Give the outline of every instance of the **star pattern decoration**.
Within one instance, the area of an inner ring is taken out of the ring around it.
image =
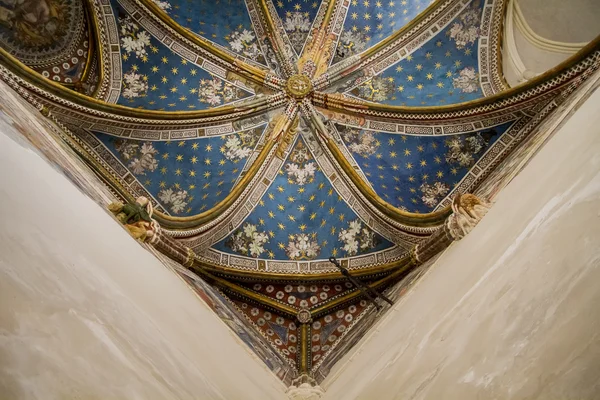
[[[450,192],[467,173],[470,169],[515,121],[511,121],[492,128],[488,128],[477,132],[443,137],[415,136],[363,130],[342,125],[335,125],[343,141],[375,191],[387,202],[403,210],[418,213],[427,213],[432,211]]]
[[[233,83],[216,76],[197,65],[180,56],[157,40],[128,14],[118,3],[113,3],[118,15],[123,75],[123,85],[118,104],[136,108],[165,111],[198,110],[216,107],[253,96],[253,94]]]
[[[321,5],[322,0],[275,0],[274,3],[279,17],[283,24],[286,33],[297,55],[301,54],[307,37],[309,33],[316,15]]]
[[[374,45],[403,27],[431,4],[435,0],[350,0],[350,6],[343,27],[342,34],[337,46],[333,64],[337,63],[345,58],[361,52]]]
[[[157,5],[180,25],[201,37],[226,48],[231,51],[246,57],[251,60],[266,65],[265,58],[258,44],[247,9],[245,0],[154,0]]]
[[[304,141],[296,133],[292,141],[293,146],[275,179],[253,211],[230,232],[229,236],[212,245],[218,251],[255,258],[281,260],[306,260],[323,259],[327,256],[350,257],[386,249],[394,245],[369,228],[339,195],[319,167]],[[509,123],[478,132],[448,137],[411,136],[368,131],[337,125],[338,132],[375,192],[391,205],[410,212],[425,213],[432,212],[508,127]],[[169,213],[183,216],[194,215],[208,210],[224,198],[234,185],[242,170],[245,158],[256,146],[258,131],[253,134],[241,133],[229,136],[181,141],[181,152],[169,151],[168,143],[131,141],[102,136],[105,144]],[[350,90],[350,94],[366,100],[399,105],[421,105],[468,100],[481,94],[477,72],[477,43],[481,13],[481,1],[473,0],[443,30],[383,73]],[[127,103],[177,108],[176,96],[190,84],[190,91],[197,95],[196,104],[186,104],[191,109],[210,102],[215,106],[243,99],[252,95],[182,59],[160,43],[121,10],[119,16],[124,69],[141,76],[141,82],[148,82],[148,94],[128,96]],[[366,1],[352,1],[344,27],[359,13],[363,13],[361,33],[374,28],[376,39],[381,40],[430,4],[425,0],[407,0],[398,2]],[[312,125],[320,118],[313,105],[313,81],[309,70],[294,76],[287,68],[273,83],[279,86],[289,101],[283,115],[290,123],[298,115]],[[281,0],[273,4],[283,21],[294,16],[305,19],[311,24],[320,6],[318,2]],[[156,0],[156,4],[177,19],[183,3],[166,3]],[[226,157],[234,140],[243,144],[244,158],[230,159]],[[123,95],[139,88],[139,83],[129,83],[126,72]],[[208,27],[194,22],[195,29],[206,35]],[[165,95],[164,89],[175,80],[180,79]],[[198,10],[208,5],[186,5]],[[369,27],[372,21],[380,21],[381,26]],[[211,156],[216,149],[220,149],[220,158]],[[303,42],[299,40],[297,52],[302,50]],[[192,146],[204,146],[198,152]]]
[[[265,125],[233,134],[189,140],[156,142],[117,138],[106,134],[95,133],[102,142],[132,173],[136,178],[168,213],[178,216],[194,215],[208,210],[213,207],[227,196],[242,173],[249,156],[253,152],[265,130]]]
[[[469,31],[469,24],[478,27],[481,16],[481,5],[474,3],[448,25],[444,30],[404,59],[393,65],[381,73],[350,91],[352,95],[365,100],[385,104],[404,106],[424,106],[453,104],[473,100],[482,97],[478,73],[478,28]],[[467,42],[460,39],[471,34]]]
[[[229,236],[216,244],[214,248],[227,253],[266,259],[289,260],[307,260],[327,258],[331,255],[338,257],[346,257],[369,253],[391,247],[393,244],[370,229],[342,199],[319,168],[303,140],[298,138],[291,152],[268,190],[241,226]]]

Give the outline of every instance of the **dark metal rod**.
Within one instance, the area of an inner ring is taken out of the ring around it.
[[[335,257],[330,257],[329,261],[337,267],[345,277],[367,297],[375,306],[379,311],[382,307],[375,301],[379,296],[391,305],[394,303],[388,298],[386,296],[367,285],[366,285],[359,280],[352,276],[349,271],[345,268],[341,266]]]

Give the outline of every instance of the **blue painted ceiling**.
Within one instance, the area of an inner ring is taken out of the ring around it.
[[[351,90],[352,95],[365,100],[385,104],[404,106],[435,106],[465,102],[483,97],[479,82],[478,49],[479,24],[481,17],[481,4],[476,1],[468,7],[443,30],[405,58],[368,81]]]
[[[213,207],[227,196],[242,172],[251,153],[256,147],[265,129],[264,125],[259,127],[229,135],[172,142],[154,142],[118,138],[100,133],[96,133],[101,141],[137,179],[169,214],[177,216],[185,216],[198,214]]]
[[[379,42],[400,29],[428,7],[435,0],[350,0],[350,7],[343,26],[343,33],[336,49],[336,54],[333,60],[334,64],[350,56],[360,53]]]
[[[431,212],[491,146],[513,124],[510,122],[480,131],[466,134],[447,136],[414,136],[362,130],[341,125],[335,125],[344,143],[364,173],[368,181],[379,196],[392,205],[411,212],[424,213]]]
[[[258,44],[258,40],[254,31],[244,0],[153,0],[159,7],[179,24],[202,38],[209,40],[247,58],[265,65],[265,58]]]
[[[128,14],[117,2],[113,0],[113,6],[118,17],[123,75],[123,85],[118,104],[141,109],[174,111],[207,109],[223,105],[252,96],[254,94],[208,72],[199,66],[181,57],[155,38]]]
[[[393,245],[366,226],[338,194],[318,166],[313,156],[302,139],[298,138],[291,152],[276,178],[260,201],[258,205],[240,226],[230,236],[213,246],[220,251],[252,257],[286,260],[302,260],[325,259],[330,256],[345,257],[364,254],[390,247]]]
[[[224,239],[213,246],[219,251],[251,257],[282,260],[319,259],[330,255],[352,256],[384,249],[394,245],[371,230],[338,195],[318,166],[302,140],[297,138],[294,149],[275,180],[251,214]],[[511,124],[507,123],[480,132],[445,137],[413,136],[359,130],[336,124],[343,141],[377,194],[392,205],[411,212],[423,213],[432,212],[476,162]],[[119,159],[167,212],[177,216],[194,215],[210,209],[232,190],[266,126],[262,126],[242,133],[176,142],[148,142],[118,139],[97,131],[104,145]],[[392,105],[421,106],[441,105],[472,100],[482,96],[478,75],[478,42],[482,3],[474,0],[448,26],[407,56],[367,82],[348,90],[347,94],[369,101]],[[111,0],[119,22],[124,82],[119,104],[140,108],[175,111],[207,109],[251,97],[252,93],[214,75],[174,53],[135,21],[116,0]],[[245,3],[241,0],[198,1],[180,0],[154,0],[171,18],[197,35],[258,62],[265,63]],[[367,49],[400,29],[431,4],[431,0],[351,1],[333,63]],[[327,5],[318,0],[275,0],[273,5],[296,52],[299,56],[320,7]]]
[[[230,235],[214,245],[215,249],[227,253],[267,259],[288,260],[322,259],[332,255],[347,257],[386,249],[393,245],[366,225],[334,189],[302,139],[295,139],[294,148],[274,181],[249,216],[237,226],[232,226]],[[335,124],[340,137],[375,192],[391,205],[413,212],[424,213],[433,211],[453,188],[509,127],[510,122],[477,132],[451,136],[412,136],[363,130]],[[120,139],[103,132],[94,132],[104,145],[131,173],[165,211],[174,216],[192,216],[211,209],[229,194],[244,171],[248,160],[257,147],[267,126],[263,125],[242,132],[173,142]],[[482,97],[478,73],[478,49],[483,1],[473,0],[443,29],[401,60],[368,81],[346,91],[347,95],[382,104],[401,106],[434,106],[463,102]],[[118,0],[111,0],[110,4],[117,18],[123,78],[121,94],[117,104],[148,110],[184,111],[209,109],[253,97],[252,89],[240,87],[179,56],[157,38],[155,29],[147,29],[138,22],[139,14],[130,15]],[[232,52],[266,65],[246,2],[241,0],[151,0],[174,21],[195,34]],[[401,29],[431,4],[432,0],[350,0],[332,64],[365,50]],[[272,5],[295,51],[299,57],[318,14],[328,3],[321,0],[273,0]]]

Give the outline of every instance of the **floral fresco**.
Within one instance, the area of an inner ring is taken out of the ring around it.
[[[376,247],[378,239],[377,235],[365,225],[357,219],[349,222],[347,228],[341,229],[338,236],[339,240],[343,242],[343,248],[348,255],[352,256],[357,254],[361,251],[367,250]]]
[[[513,122],[508,122],[493,128],[471,133],[449,136],[418,136],[363,130],[343,125],[335,125],[341,139],[377,194],[385,201],[403,210],[422,213],[435,209],[439,204],[499,137]]]
[[[113,154],[168,212],[178,216],[186,216],[192,213],[199,213],[209,209],[227,196],[244,169],[247,161],[257,146],[266,126],[261,126],[227,135],[173,142],[169,141],[148,141],[118,138],[104,134],[96,134],[109,152]]]
[[[258,231],[257,226],[249,223],[245,223],[242,228],[235,231],[230,237],[226,243],[226,246],[230,247],[236,253],[253,257],[258,257],[265,252],[264,244],[269,243],[269,237],[266,232]]]
[[[458,103],[476,99],[483,95],[480,85],[479,62],[478,58],[481,14],[483,5],[478,1],[473,1],[446,27],[430,39],[379,74],[349,90],[350,94],[366,101],[402,106],[433,106]],[[349,31],[342,34],[337,51],[353,54],[354,48],[362,48],[361,37],[365,34],[360,31]]]
[[[391,243],[369,228],[342,199],[320,169],[313,155],[302,139],[298,139],[277,175],[275,180],[246,220],[226,238],[212,246],[221,251],[256,258],[287,260],[310,260],[326,258],[331,256],[346,257],[369,253],[391,247]]]

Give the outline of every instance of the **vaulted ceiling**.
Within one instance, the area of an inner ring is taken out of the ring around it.
[[[248,345],[285,383],[304,373],[321,381],[332,366],[378,318],[374,305],[327,260],[332,255],[366,284],[396,296],[424,260],[439,250],[452,199],[459,193],[476,192],[485,196],[497,189],[487,178],[598,65],[599,53],[596,41],[560,67],[521,87],[509,89],[502,75],[500,57],[505,0],[27,0],[0,6],[0,76],[62,128],[64,138],[123,202],[141,196],[149,197],[162,237],[149,243],[189,269],[180,273]]]

